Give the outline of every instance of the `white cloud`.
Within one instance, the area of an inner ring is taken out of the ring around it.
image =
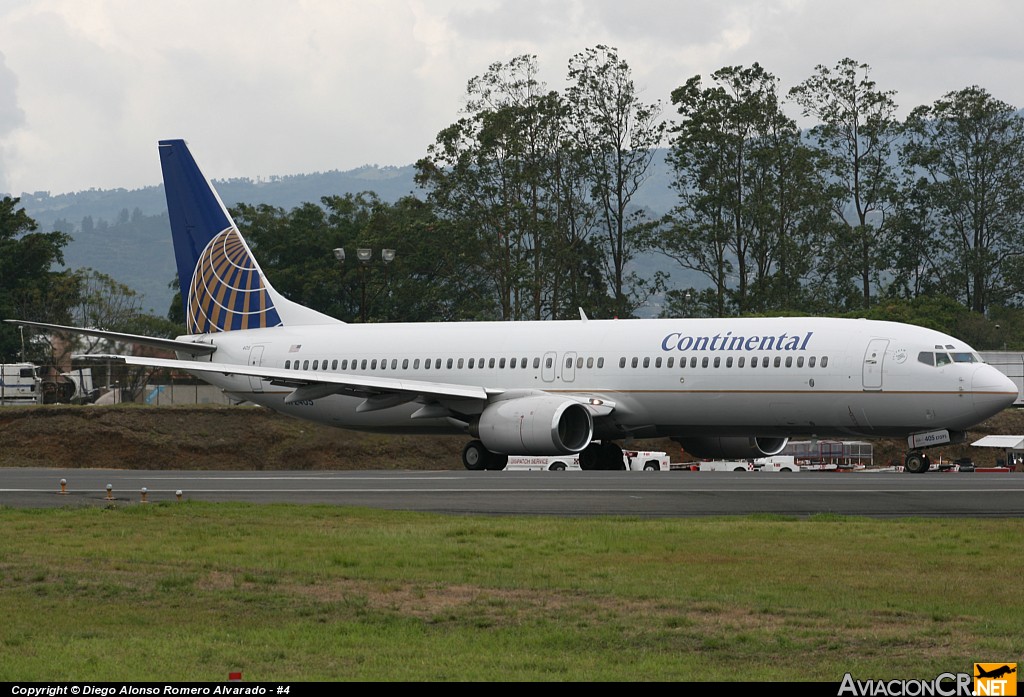
[[[809,76],[816,64],[832,65],[847,56],[869,64],[880,89],[894,89],[904,111],[976,82],[1011,104],[1024,106],[1024,59],[1016,33],[1024,18],[1024,4],[994,0],[924,2],[760,0],[484,0],[309,0],[285,3],[269,0],[167,0],[157,3],[128,0],[0,0],[0,189],[62,191],[152,184],[160,180],[155,141],[167,137],[186,137],[211,177],[252,176],[355,167],[365,163],[408,164],[420,157],[439,131],[457,118],[467,81],[494,63],[525,53],[537,54],[545,82],[561,88],[570,56],[600,43],[615,46],[630,65],[646,100],[668,101],[671,90],[695,74],[757,61],[780,78],[784,90]]]

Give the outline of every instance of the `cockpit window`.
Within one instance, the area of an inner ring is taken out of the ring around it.
[[[934,366],[934,354],[928,351],[924,351],[919,353],[918,358],[919,362],[923,363],[930,366]]]
[[[967,352],[956,352],[952,354],[953,361],[959,363],[971,363],[978,362],[974,354]]]
[[[951,363],[949,355],[945,353],[935,353],[936,361],[936,366],[942,366]]]

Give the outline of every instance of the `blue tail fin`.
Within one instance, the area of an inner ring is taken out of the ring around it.
[[[338,321],[284,299],[270,285],[213,187],[201,172],[183,140],[164,140],[159,142],[159,148],[172,235],[188,332],[196,334],[280,326],[286,317],[290,323],[322,324]]]

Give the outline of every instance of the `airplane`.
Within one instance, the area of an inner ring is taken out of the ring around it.
[[[1004,665],[990,671],[983,670],[980,666],[976,666],[978,672],[977,673],[976,678],[1000,678],[1006,675],[1016,672],[1016,668],[1008,665]]]
[[[162,140],[159,149],[176,261],[189,332],[175,339],[156,339],[96,329],[7,320],[49,331],[70,331],[173,350],[175,359],[116,356],[123,363],[185,370],[216,386],[236,400],[256,403],[287,415],[349,429],[390,433],[469,434],[461,459],[469,470],[501,470],[510,455],[580,454],[581,469],[623,469],[622,448],[615,441],[669,436],[693,456],[721,459],[764,457],[781,452],[790,437],[908,437],[907,471],[924,473],[929,467],[928,448],[965,440],[967,429],[1011,405],[1018,395],[1015,385],[964,342],[935,330],[893,322],[822,317],[590,320],[581,308],[579,319],[556,321],[349,324],[293,302],[274,290],[211,183],[200,170],[184,140]]]

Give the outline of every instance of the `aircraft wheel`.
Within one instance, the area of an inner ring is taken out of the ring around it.
[[[477,471],[486,469],[489,452],[479,440],[472,440],[464,448],[462,455],[463,464],[467,470]]]
[[[602,455],[602,469],[611,470],[625,470],[626,468],[623,458],[623,452],[621,447],[611,441],[603,444],[601,455]]]
[[[500,471],[505,469],[508,461],[508,455],[486,451],[485,469],[492,471]]]
[[[929,458],[922,453],[915,453],[907,454],[905,462],[905,471],[915,474],[920,474],[928,471],[930,464]]]
[[[579,462],[581,470],[596,470],[601,468],[601,460],[600,458],[602,445],[598,443],[590,443],[579,455]]]

